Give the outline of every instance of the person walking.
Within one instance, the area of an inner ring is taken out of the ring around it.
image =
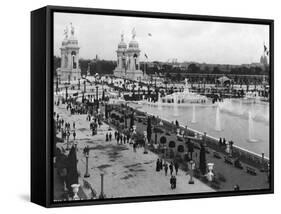
[[[176,176],[173,176],[173,185],[175,190],[176,188],[176,184],[177,180],[176,182]]]
[[[126,143],[126,135],[124,133],[123,137],[123,141],[125,145]]]
[[[113,140],[112,139],[112,134],[113,133],[109,132],[109,141]]]
[[[109,141],[109,136],[107,132],[106,135],[106,142]]]
[[[173,173],[173,167],[172,162],[169,166],[170,172],[171,177]]]
[[[76,137],[76,132],[74,130],[73,135],[74,141]]]
[[[118,134],[120,135],[120,144],[122,144],[123,137],[122,134]]]
[[[171,189],[174,189],[174,181],[173,176],[171,176],[170,181]]]
[[[75,122],[73,122],[73,129],[75,129]]]
[[[156,164],[156,170],[157,172],[160,171],[160,161],[161,160],[157,159]]]
[[[176,175],[177,175],[179,167],[179,165],[176,161],[174,164]]]

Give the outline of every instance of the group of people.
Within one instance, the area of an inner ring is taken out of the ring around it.
[[[122,132],[116,131],[114,132],[114,136],[117,142],[117,144],[122,144],[122,143],[124,144],[129,143],[130,139],[130,135],[129,134],[127,135],[120,133]]]
[[[176,179],[175,175],[177,175],[178,173],[179,165],[176,161],[172,162],[169,164],[166,162],[163,163],[163,160],[158,158],[156,162],[156,171],[158,172],[164,169],[165,173],[165,177],[166,175],[167,177],[168,171],[169,168],[171,177],[170,179],[171,189],[175,189],[176,187]],[[175,169],[175,174],[174,176],[173,173]]]
[[[56,118],[56,127],[57,131],[61,132],[61,138],[64,139],[70,140],[69,139],[69,138],[71,134],[71,125],[68,121],[67,123],[63,118],[60,118],[59,113],[58,115],[55,111],[54,113],[54,117]],[[73,129],[72,132],[73,138],[75,141],[76,137],[76,130],[75,132],[76,125],[74,121],[73,121],[72,125]]]
[[[100,127],[101,127],[102,123],[101,119],[98,117],[92,117],[94,118],[90,119],[90,129],[92,133],[92,137],[93,136],[97,134],[97,128]]]

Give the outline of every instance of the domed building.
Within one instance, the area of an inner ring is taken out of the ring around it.
[[[139,61],[141,51],[139,48],[139,43],[136,41],[135,36],[136,38],[136,33],[134,29],[133,29],[132,33],[132,37],[127,49],[127,45],[124,41],[124,36],[125,35],[121,34],[121,40],[116,51],[117,55],[117,66],[114,71],[114,76],[118,77],[140,81],[146,78],[147,77],[144,73],[144,72],[140,70],[140,59]]]
[[[70,36],[68,36],[68,32],[67,28],[64,32],[65,37],[63,41],[60,49],[61,51],[61,64],[60,68],[57,69],[57,73],[61,81],[68,81],[68,82],[77,80],[81,78],[81,71],[79,67],[79,51],[80,47],[78,45],[78,41],[76,37],[75,36],[75,32],[74,28],[71,23],[70,29],[71,28]]]

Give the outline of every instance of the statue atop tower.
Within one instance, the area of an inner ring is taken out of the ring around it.
[[[72,23],[70,23],[71,31],[71,35],[74,36],[74,25],[73,27]]]
[[[136,35],[136,31],[135,28],[133,28],[132,33],[132,39],[135,39]]]

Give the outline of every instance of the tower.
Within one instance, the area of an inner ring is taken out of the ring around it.
[[[118,48],[116,52],[117,54],[117,65],[116,70],[121,72],[122,73],[126,73],[127,63],[126,50],[127,52],[127,45],[124,41],[124,35],[122,32],[121,36],[121,40],[119,44],[118,43]]]
[[[81,71],[79,67],[79,50],[78,41],[76,37],[75,36],[75,30],[71,23],[70,26],[70,36],[68,36],[68,28],[65,29],[64,34],[64,40],[62,41],[62,45],[60,49],[61,51],[61,64],[60,68],[57,69],[57,72],[60,77],[61,81],[68,81],[68,82],[77,80],[81,78]]]
[[[117,54],[117,65],[114,71],[114,75],[118,77],[126,78],[134,80],[140,81],[145,78],[146,78],[146,76],[140,69],[140,54],[141,50],[139,49],[139,45],[135,38],[136,36],[136,32],[134,28],[132,31],[132,38],[130,42],[129,41],[128,49],[126,44],[124,41],[124,36],[125,35],[121,34],[121,40],[119,44],[118,43],[118,48],[116,52]]]
[[[133,72],[136,71],[140,70],[140,62],[139,64],[140,51],[138,42],[135,40],[136,34],[136,32],[134,28],[132,31],[132,39],[129,44],[129,47],[127,51],[128,61],[128,66],[129,70]]]

